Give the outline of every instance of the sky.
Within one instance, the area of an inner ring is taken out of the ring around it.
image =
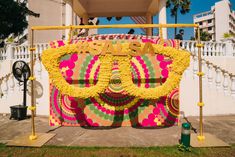
[[[212,6],[217,2],[221,0],[191,0],[191,8],[190,12],[184,15],[179,14],[178,19],[178,23],[193,23],[193,15],[203,12],[211,10],[211,6]],[[106,18],[100,18],[100,25],[115,24],[133,24],[134,22],[128,17],[123,17],[122,20],[118,21],[114,18],[109,22]],[[107,34],[122,33],[126,33],[130,30],[128,29],[99,29],[98,32],[100,34]],[[194,32],[193,33],[193,28],[184,28],[185,32],[184,39],[187,40],[188,40],[193,36]],[[170,9],[167,9],[167,23],[174,23],[174,18],[170,16]],[[168,38],[173,38],[174,34],[174,28],[170,29],[168,29]],[[230,0],[233,10],[235,10],[235,0]],[[153,23],[157,24],[158,22],[158,18],[159,17],[155,16],[153,18]],[[135,34],[140,34],[142,33],[140,29],[135,29]],[[157,31],[156,27],[153,32],[156,36]]]

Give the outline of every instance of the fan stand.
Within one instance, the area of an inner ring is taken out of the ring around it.
[[[36,107],[34,97],[34,79],[35,81],[34,72],[34,54],[35,49],[33,46],[34,34],[34,30],[32,30],[31,46],[30,51],[30,63],[31,75],[29,78],[29,79],[31,82],[31,106],[28,107],[29,110],[31,110],[31,126],[32,124],[31,130],[32,128],[31,135],[30,133],[15,137],[12,141],[10,141],[5,145],[10,146],[14,146],[33,147],[40,147],[42,146],[57,134],[47,133],[37,133],[36,135],[35,124],[35,117]],[[26,88],[24,88],[24,99],[23,97],[25,104],[23,105],[26,105]],[[24,81],[24,87],[27,87],[27,81]]]
[[[23,90],[23,106],[27,107],[26,106],[26,102],[27,100],[26,98],[27,94],[26,96],[27,92],[27,81],[28,81],[24,73],[24,77]]]

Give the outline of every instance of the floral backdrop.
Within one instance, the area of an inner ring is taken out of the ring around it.
[[[105,92],[98,96],[85,99],[77,98],[64,95],[54,86],[50,83],[50,125],[77,126],[122,126],[145,127],[162,127],[174,125],[178,123],[179,105],[179,89],[177,88],[171,91],[171,93],[160,98],[147,100],[132,96],[129,96],[123,88],[120,79],[118,62],[114,61],[109,85]],[[98,56],[94,56],[87,54],[81,54],[73,53],[64,55],[60,60],[59,66],[61,74],[68,83],[80,87],[88,87],[97,83],[100,69],[100,61]],[[140,56],[132,57],[131,62],[131,71],[133,83],[138,87],[153,88],[162,85],[167,79],[171,68],[172,60],[165,56],[161,55],[144,55]],[[123,37],[124,39],[132,38],[132,40],[139,40],[142,42],[150,42],[154,44],[159,44],[159,38],[149,39],[145,37],[139,38],[127,35]],[[62,41],[56,41],[49,43],[53,49],[65,45],[66,42]],[[164,40],[164,46],[177,47],[177,43],[173,40]],[[114,35],[110,35],[106,36],[95,36],[98,39],[102,39],[117,40]],[[92,38],[80,38],[79,40],[94,40],[94,37]],[[74,40],[71,42],[76,43],[78,40]]]

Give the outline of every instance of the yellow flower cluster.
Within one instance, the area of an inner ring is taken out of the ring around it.
[[[113,106],[109,104],[106,103],[99,98],[101,97],[95,97],[96,101],[100,104],[105,108],[113,111],[121,111],[127,108],[127,109],[130,108],[136,104],[139,100],[139,98],[135,98],[130,102],[129,103],[122,106]]]
[[[62,94],[69,95],[69,96],[82,98],[95,97],[104,92],[107,87],[108,87],[111,75],[113,62],[114,60],[118,61],[121,82],[124,89],[129,95],[144,99],[157,99],[162,96],[169,94],[172,90],[179,86],[180,81],[182,75],[184,71],[189,65],[190,59],[190,55],[187,51],[175,49],[171,47],[165,47],[161,45],[152,45],[155,54],[159,54],[170,57],[173,61],[171,70],[168,78],[164,84],[160,86],[153,88],[148,88],[138,87],[134,84],[132,80],[131,69],[131,56],[125,55],[113,55],[109,54],[101,55],[99,57],[101,65],[97,84],[90,87],[86,87],[82,88],[73,86],[67,83],[61,74],[59,67],[59,59],[66,54],[77,53],[82,52],[77,49],[76,44],[68,45],[55,49],[49,49],[44,51],[42,55],[42,61],[48,71],[53,84],[58,88]],[[130,54],[129,52],[134,50],[131,50],[128,43],[122,43],[122,54]],[[145,47],[142,43],[140,47]]]
[[[172,68],[169,74],[169,76],[165,83],[163,85],[153,88],[148,88],[138,87],[133,83],[131,73],[131,68],[130,57],[122,56],[115,56],[115,61],[117,59],[120,70],[120,78],[122,82],[122,86],[129,95],[144,99],[157,99],[162,96],[164,96],[168,94],[174,89],[179,86],[180,81],[183,73],[185,69],[189,66],[190,60],[190,54],[187,52],[182,50],[178,50],[171,47],[164,47],[160,45],[153,45],[155,53],[170,57],[173,61],[172,66]]]
[[[110,55],[100,56],[99,58],[101,62],[100,70],[100,74],[98,77],[98,81],[96,85],[89,87],[79,88],[81,87],[76,87],[67,83],[63,76],[61,74],[59,67],[59,59],[66,54],[77,53],[76,45],[69,45],[55,49],[48,49],[43,52],[42,57],[42,61],[45,67],[49,73],[49,76],[52,81],[53,84],[62,94],[71,96],[73,97],[86,98],[98,96],[99,93],[103,93],[109,84],[110,76],[111,78],[112,62],[112,56]]]

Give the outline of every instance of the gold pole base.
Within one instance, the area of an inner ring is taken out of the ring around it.
[[[47,133],[37,133],[37,136],[34,136],[27,134],[15,137],[15,138],[10,141],[5,145],[9,146],[15,146],[32,147],[40,147],[42,146],[57,134]]]
[[[201,135],[197,136],[198,141],[204,141],[205,140],[205,136],[199,136]]]
[[[30,135],[29,138],[31,140],[36,140],[37,138],[37,136],[35,135]]]
[[[193,133],[192,135],[191,133],[191,138],[190,145],[193,147],[230,147],[230,145],[213,135],[208,133],[204,133],[203,136],[198,135]]]

